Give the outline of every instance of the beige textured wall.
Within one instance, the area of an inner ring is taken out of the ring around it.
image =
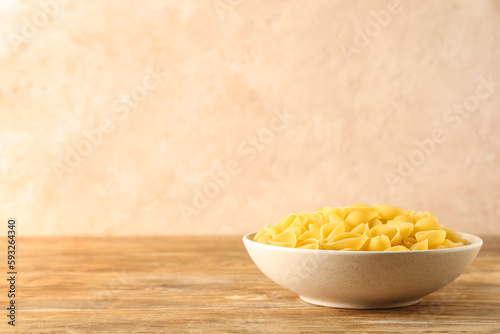
[[[156,234],[242,234],[276,221],[288,212],[313,210],[324,205],[383,202],[435,213],[443,223],[455,229],[483,234],[500,233],[500,1],[268,1],[262,0],[136,1],[6,0],[0,2],[0,198],[4,218],[16,216],[21,235],[78,234],[117,235]]]

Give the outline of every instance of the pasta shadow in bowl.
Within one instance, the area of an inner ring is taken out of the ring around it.
[[[483,242],[480,237],[466,233],[461,233],[470,244],[461,247],[407,252],[361,251],[346,251],[288,248],[264,244],[253,241],[254,233],[243,236],[244,244],[252,260],[263,273],[277,284],[299,295],[302,300],[312,304],[329,307],[355,309],[377,309],[403,307],[416,304],[425,296],[442,288],[455,280],[468,268],[478,254]]]

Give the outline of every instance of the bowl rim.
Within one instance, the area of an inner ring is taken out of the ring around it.
[[[481,248],[483,244],[483,241],[481,237],[469,233],[456,231],[456,233],[461,234],[463,238],[470,242],[470,244],[463,246],[452,248],[438,249],[409,251],[392,251],[388,252],[384,251],[349,251],[335,250],[313,249],[307,249],[283,247],[279,246],[264,244],[253,241],[250,237],[259,232],[251,232],[243,236],[243,240],[244,244],[251,244],[252,246],[259,247],[270,250],[290,252],[305,252],[309,254],[317,253],[328,254],[349,254],[353,255],[368,254],[418,254],[425,253],[448,252],[466,251],[470,249]]]

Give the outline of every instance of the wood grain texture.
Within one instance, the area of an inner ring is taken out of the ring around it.
[[[447,287],[424,298],[420,304],[406,308],[386,310],[343,310],[313,306],[301,301],[296,295],[278,286],[262,274],[247,255],[240,237],[197,237],[61,238],[37,238],[19,238],[19,307],[16,331],[22,333],[303,333],[397,333],[500,333],[500,237],[486,237],[483,249],[471,267],[457,280]],[[4,321],[0,326],[1,333],[14,331]],[[6,297],[2,295],[1,306],[6,305]]]

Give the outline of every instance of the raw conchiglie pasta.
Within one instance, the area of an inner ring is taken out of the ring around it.
[[[318,213],[313,213],[301,212],[297,215],[303,219],[307,221],[309,221],[313,222],[318,220],[322,218],[322,215]]]
[[[344,224],[342,223],[328,223],[324,225],[323,225],[320,230],[321,238],[323,240],[328,240],[341,233],[345,232]]]
[[[429,247],[429,250],[440,249],[444,249],[451,248],[444,245],[437,245],[435,246]]]
[[[333,242],[346,239],[354,238],[358,238],[364,236],[362,235],[357,233],[349,232],[346,232],[342,233],[333,237],[330,241]]]
[[[254,236],[254,241],[275,246],[316,250],[369,251],[415,251],[444,249],[464,246],[469,243],[460,234],[441,225],[435,215],[429,212],[417,212],[381,203],[371,206],[364,204],[356,204],[345,207],[331,207],[327,206],[310,213],[306,212],[293,213],[286,216],[274,226],[267,225]]]
[[[428,246],[431,247],[441,245],[445,240],[446,236],[446,232],[442,230],[433,230],[431,231],[423,231],[416,233],[415,237],[416,237],[417,242],[422,242],[420,241],[427,240],[428,242]]]
[[[400,245],[396,245],[398,246],[394,246],[385,250],[386,251],[410,251],[410,249],[406,248],[407,247]]]
[[[296,219],[297,215],[293,214],[290,214],[282,219],[276,226],[278,229],[283,230],[285,229],[292,224],[292,222]]]
[[[393,220],[394,221],[405,222],[414,224],[415,223],[414,219],[411,215],[407,214],[403,215],[396,216]]]
[[[283,231],[284,232],[290,232],[296,235],[297,240],[301,234],[307,230],[304,228],[291,226]]]
[[[332,241],[322,245],[323,250],[324,249],[337,250],[342,250],[348,248],[359,250],[368,238],[365,236],[360,236],[358,237],[342,239],[337,241]]]
[[[424,240],[416,243],[409,249],[412,250],[428,250],[428,240],[426,239]]]
[[[460,242],[462,238],[462,236],[454,231],[447,228],[442,229],[445,231],[446,231],[446,238],[455,243]]]
[[[423,218],[416,222],[414,229],[414,232],[426,231],[431,230],[438,230],[442,229],[441,225],[436,220],[428,218]]]
[[[384,204],[377,203],[373,205],[379,212],[380,213],[380,217],[385,220],[391,220],[400,215],[404,215],[407,213],[406,210],[393,206]]]
[[[403,240],[403,245],[406,247],[411,249],[412,246],[417,243],[416,239],[415,239],[411,237],[408,237]]]
[[[437,221],[437,219],[432,213],[428,212],[423,212],[425,213],[417,213],[415,216],[417,221],[418,220],[423,219],[423,218],[427,218],[432,219]]]
[[[352,230],[353,233],[356,233],[370,237],[371,237],[370,229],[368,225],[369,224],[364,223],[359,225]]]
[[[402,239],[404,239],[411,235],[415,226],[412,223],[399,221],[393,220],[387,222],[388,225],[392,225],[393,226],[401,233]]]
[[[342,219],[344,219],[346,215],[345,209],[343,208],[325,207],[321,209],[320,209],[323,215],[324,219],[327,219],[330,215],[334,214],[338,216]]]
[[[370,220],[377,217],[379,214],[378,210],[366,204],[355,204],[345,208],[345,211],[347,215],[348,215],[353,212],[357,211],[362,213],[366,216],[368,220]]]
[[[348,225],[348,229],[351,230],[360,224],[369,222],[368,221],[368,217],[365,213],[358,211],[354,211],[350,213],[349,213],[347,217],[346,216],[345,221]]]
[[[379,236],[373,237],[371,238],[368,246],[368,250],[371,251],[383,251],[391,247],[391,243],[389,237],[385,235],[381,235]]]
[[[268,225],[265,229],[265,233],[270,235],[273,236],[280,234],[282,231],[276,227],[274,226],[270,226]]]
[[[381,220],[376,218],[371,220],[368,223],[369,228],[372,228],[376,226],[381,225],[383,224]]]
[[[296,245],[297,241],[296,235],[294,233],[290,232],[283,232],[269,239],[269,244],[277,246],[288,247],[292,247],[293,249]]]
[[[328,216],[328,220],[329,222],[338,223],[344,222],[344,220],[339,216],[335,214],[332,214]]]
[[[373,237],[383,235],[389,236],[387,237],[392,238],[397,234],[398,230],[397,228],[391,225],[387,224],[383,224],[374,227],[370,229],[371,236]]]
[[[403,238],[401,233],[402,232],[398,230],[396,234],[391,239],[391,245],[394,246],[401,245]]]
[[[319,249],[319,244],[318,240],[313,238],[310,238],[305,240],[297,242],[297,248],[310,249]]]
[[[443,245],[449,248],[453,248],[463,246],[465,245],[461,242],[458,242],[456,243],[448,239],[445,239],[443,243]]]
[[[270,225],[266,225],[263,229],[256,233],[253,239],[255,241],[256,241],[261,237],[266,235],[266,227]]]
[[[299,239],[303,240],[311,238],[318,240],[322,239],[321,238],[321,228],[323,225],[319,223],[312,223],[309,225],[309,229],[303,232],[299,237]]]
[[[258,242],[260,243],[269,244],[270,244],[269,241],[272,237],[271,235],[263,235],[258,238],[254,240]]]

